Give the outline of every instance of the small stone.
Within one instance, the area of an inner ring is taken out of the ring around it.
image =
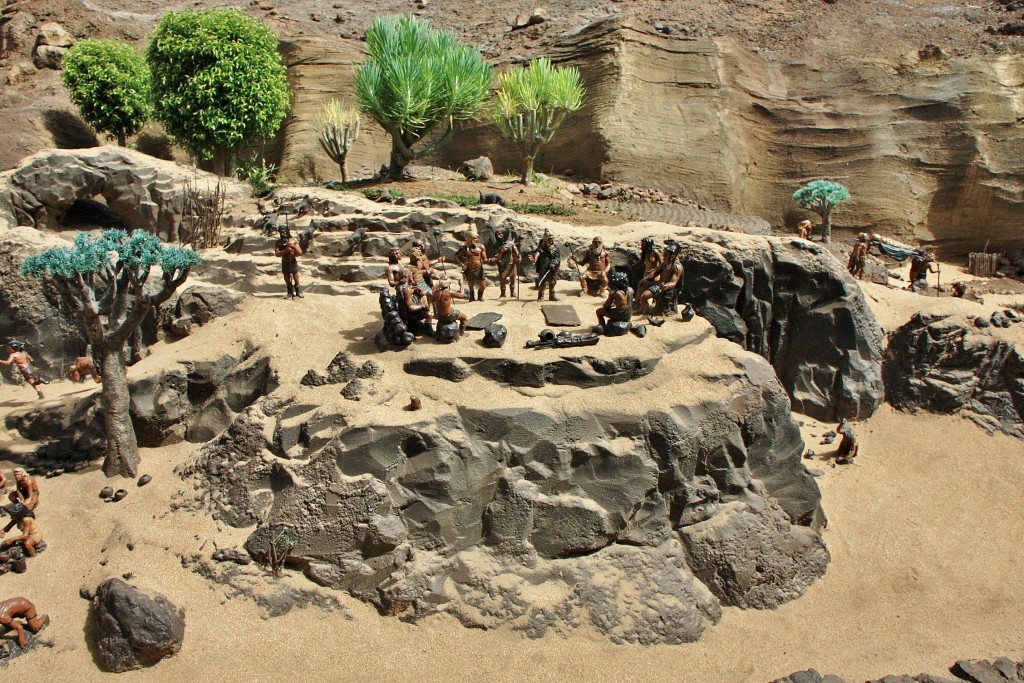
[[[152,477],[146,473],[145,475],[141,476],[137,482],[137,487],[141,487],[146,485],[152,481]]]
[[[987,328],[991,326],[991,324],[988,319],[981,317],[977,317],[974,322],[975,326],[979,328]]]
[[[805,459],[810,459],[814,458],[816,454],[814,450],[810,449],[808,449],[804,456]]]
[[[413,411],[417,411],[422,408],[422,404],[421,399],[417,396],[410,396],[410,402],[408,406],[408,410]]]

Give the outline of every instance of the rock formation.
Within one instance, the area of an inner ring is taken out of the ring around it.
[[[161,660],[177,653],[181,649],[185,628],[185,615],[183,610],[173,604],[161,594],[136,588],[118,579],[110,579],[98,587],[92,600],[86,629],[87,637],[96,662],[101,670],[118,673],[155,665]]]
[[[955,315],[919,313],[891,335],[883,369],[887,400],[897,408],[909,410],[921,409],[941,413],[959,413],[991,432],[998,430],[1024,439],[1024,353],[1005,331],[993,326],[979,328],[965,317]]]
[[[1005,657],[992,660],[959,660],[949,669],[955,679],[927,674],[919,674],[914,676],[902,675],[890,675],[878,680],[871,680],[866,683],[959,683],[963,681],[969,683],[1024,683],[1024,662],[1019,663]],[[775,683],[847,683],[845,679],[832,675],[822,675],[814,669],[796,672],[771,682]]]

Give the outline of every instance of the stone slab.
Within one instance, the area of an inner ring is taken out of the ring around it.
[[[550,326],[568,326],[575,327],[580,326],[582,322],[574,308],[571,304],[544,304],[541,308],[546,320],[546,324]]]
[[[489,325],[499,320],[503,317],[502,314],[493,312],[483,312],[475,315],[467,321],[466,329],[473,330],[483,330]]]

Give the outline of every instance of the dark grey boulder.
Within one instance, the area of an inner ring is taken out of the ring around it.
[[[227,288],[198,285],[187,289],[178,296],[173,306],[168,308],[164,318],[163,325],[167,331],[178,337],[188,336],[195,325],[203,325],[218,317],[224,316],[236,310],[244,299],[244,295]]]
[[[468,180],[490,180],[494,174],[494,169],[491,161],[487,156],[482,156],[477,158],[465,161],[459,168],[459,172],[463,174]]]
[[[153,666],[166,657],[176,654],[181,649],[185,628],[185,615],[183,610],[158,593],[133,587],[119,579],[110,579],[99,586],[92,601],[86,629],[87,637],[94,659],[101,670],[116,673]]]

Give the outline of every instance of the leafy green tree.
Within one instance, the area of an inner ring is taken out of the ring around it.
[[[363,112],[378,122],[392,138],[389,179],[401,179],[407,166],[414,160],[433,153],[449,140],[455,121],[473,120],[479,114],[490,91],[493,71],[477,50],[459,44],[453,33],[431,29],[428,22],[407,16],[377,17],[367,34],[367,47],[370,57],[355,69],[356,98]],[[433,143],[418,151],[413,150],[414,146],[429,135],[434,134],[440,124],[445,130]]]
[[[129,411],[130,399],[126,372],[125,345],[150,310],[166,301],[188,276],[189,270],[201,261],[198,254],[190,250],[163,244],[158,237],[138,229],[129,235],[121,230],[106,230],[96,237],[84,232],[76,236],[73,247],[57,247],[27,258],[22,265],[21,274],[55,282],[64,298],[80,318],[95,357],[100,360],[103,383],[101,397],[106,427],[107,449],[103,468],[107,475],[136,476],[138,461],[138,446]],[[159,267],[161,275],[158,287],[147,287],[153,267]]]
[[[502,134],[516,144],[524,160],[522,183],[529,186],[532,182],[534,161],[542,146],[550,141],[568,113],[582,108],[585,91],[577,69],[570,67],[553,67],[548,58],[535,59],[527,68],[512,68],[498,75],[499,88],[492,118]]]
[[[88,39],[77,43],[67,51],[62,62],[62,78],[73,102],[78,108],[83,118],[98,131],[117,141],[121,148],[125,146],[127,137],[139,133],[152,114],[150,91],[150,72],[143,56],[130,45],[116,41]]]
[[[331,99],[323,104],[322,112],[317,118],[317,122],[320,133],[319,139],[321,146],[330,158],[339,165],[342,183],[347,183],[347,172],[346,163],[347,155],[359,135],[361,121],[358,110],[347,106],[343,100]]]
[[[239,147],[275,134],[288,110],[290,99],[285,70],[277,51],[278,41],[268,28],[236,10],[214,10],[174,12],[163,16],[153,35],[146,54],[153,77],[153,92],[156,114],[171,135],[202,157],[213,155],[215,172],[225,176],[233,176]]]
[[[796,191],[793,195],[793,199],[803,208],[808,209],[818,214],[822,218],[823,232],[823,240],[828,243],[831,239],[831,212],[841,202],[850,199],[849,191],[841,184],[825,180],[815,180],[808,183]]]

